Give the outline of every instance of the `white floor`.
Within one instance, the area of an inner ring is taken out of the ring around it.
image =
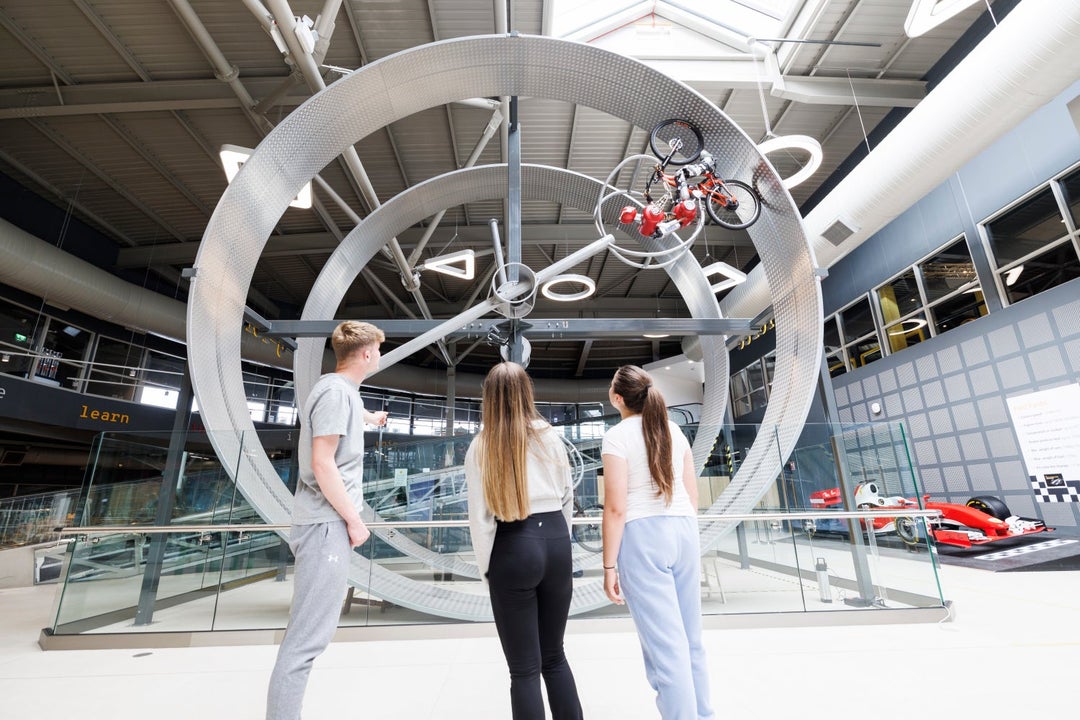
[[[943,624],[706,631],[717,718],[823,718],[1006,717],[1076,718],[1076,687],[1080,656],[1080,572],[998,573],[946,566],[940,572],[946,596],[956,603],[955,621]],[[0,718],[160,719],[182,718],[252,720],[263,717],[265,685],[275,656],[275,646],[134,650],[40,651],[36,643],[40,628],[48,624],[55,586],[0,591]],[[496,638],[337,643],[317,661],[308,690],[305,717],[404,720],[509,718],[508,677]],[[565,643],[589,720],[658,718],[644,675],[636,638],[632,633],[585,634],[571,630]]]

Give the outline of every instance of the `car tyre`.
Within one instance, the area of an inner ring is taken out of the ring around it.
[[[979,510],[1000,520],[1004,520],[1013,515],[1007,505],[999,498],[992,496],[977,496],[971,498],[966,502],[966,506]]]

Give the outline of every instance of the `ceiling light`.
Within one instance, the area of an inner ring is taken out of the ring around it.
[[[229,144],[225,144],[220,147],[219,155],[227,178],[227,182],[231,183],[233,179],[246,161],[254,153],[251,149]],[[304,209],[312,208],[312,197],[311,182],[308,182],[288,206]]]
[[[718,274],[726,279],[711,286],[712,292],[717,293],[743,283],[747,278],[746,274],[723,262],[717,262],[701,269],[707,280],[710,275]]]
[[[7,353],[3,353],[0,357],[0,362],[6,363],[10,362],[10,354]]]
[[[797,149],[809,153],[809,158],[804,166],[797,172],[782,180],[783,186],[789,190],[810,178],[819,168],[823,161],[823,153],[820,143],[814,138],[804,135],[787,135],[772,138],[761,143],[756,147],[762,155],[767,155],[783,149]]]
[[[655,334],[645,333],[643,336],[647,338],[656,339],[669,337],[669,334]]]
[[[1006,272],[1005,281],[1006,286],[1012,286],[1024,270],[1024,266],[1022,263]]]
[[[578,274],[563,274],[558,275],[547,282],[541,287],[541,293],[549,299],[562,302],[570,302],[584,299],[592,295],[596,290],[595,282],[587,276]],[[556,292],[551,288],[562,283],[576,283],[584,286],[582,290],[572,293],[562,293]]]
[[[474,278],[475,270],[475,252],[471,249],[464,250],[435,257],[428,260],[416,269],[421,270],[431,270],[469,281]],[[457,263],[461,263],[461,267],[454,266]]]
[[[898,326],[894,329],[889,331],[889,336],[903,336],[928,325],[928,320],[921,318],[912,318],[900,322]]]

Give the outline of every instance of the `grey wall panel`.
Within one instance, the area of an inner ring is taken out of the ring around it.
[[[1071,338],[1075,336],[1080,336],[1080,298],[1071,302],[1067,302],[1061,306],[1052,309],[1051,314],[1057,329],[1058,336],[1064,338]]]
[[[918,359],[915,364],[917,374],[919,381],[924,383],[937,378],[940,374],[937,364],[935,355],[928,355]]]
[[[959,445],[955,436],[951,435],[937,437],[934,442],[938,453],[939,461],[943,463],[958,462],[962,459],[960,453]]]
[[[992,355],[994,358],[1003,358],[1020,351],[1021,347],[1015,327],[1011,325],[991,331],[987,336]]]
[[[923,401],[921,391],[917,385],[901,392],[905,410],[909,414],[914,413],[924,409]]]
[[[901,397],[899,393],[890,393],[882,397],[881,403],[885,416],[890,417],[895,417],[903,414],[903,409]]]
[[[1053,342],[1055,338],[1053,329],[1051,326],[1049,314],[1041,314],[1033,317],[1023,324],[1019,326],[1019,330],[1023,347],[1029,349],[1048,343]]]
[[[945,349],[937,354],[938,361],[942,375],[946,375],[963,370],[959,349],[955,347],[951,347]]]
[[[977,401],[981,421],[983,427],[1010,423],[1007,410],[1003,397],[999,395],[994,396],[981,399]]]
[[[879,380],[881,391],[884,393],[890,393],[896,390],[900,387],[895,371],[889,369],[884,372],[878,374],[877,376]]]
[[[994,366],[990,365],[977,368],[971,371],[969,375],[973,392],[976,397],[997,393],[1000,389],[996,370]]]
[[[1065,377],[1069,374],[1062,352],[1061,348],[1055,345],[1041,350],[1037,350],[1031,353],[1028,358],[1036,382],[1040,383]]]
[[[944,378],[943,382],[948,403],[956,403],[967,399],[971,397],[971,391],[968,382],[967,376],[963,374],[958,374]]]
[[[963,434],[959,436],[960,445],[964,461],[985,460],[988,456],[988,450],[985,442],[984,435],[980,432]]]
[[[934,445],[934,440],[923,440],[915,444],[914,448],[915,452],[915,462],[920,465],[935,465],[940,463],[937,460],[937,449]]]
[[[963,403],[954,404],[949,408],[953,418],[954,428],[958,431],[963,431],[982,426],[974,404],[970,402]]]
[[[935,467],[931,467],[921,471],[919,481],[919,486],[922,492],[938,495],[944,492],[945,488],[942,472],[940,468]]]
[[[954,426],[949,408],[940,408],[928,413],[929,426],[931,434],[935,436],[949,434],[954,432]]]
[[[860,383],[854,383],[848,387],[848,393],[849,397],[848,402],[852,404],[860,403],[865,396],[862,387]]]
[[[985,337],[980,336],[961,344],[960,347],[964,364],[969,367],[975,366],[989,361],[990,357]]]
[[[936,379],[922,384],[922,390],[925,407],[930,408],[934,408],[942,405],[946,403],[944,388],[942,383]]]
[[[1010,499],[1018,495],[1031,495],[1031,488],[1024,465],[1019,459],[997,462],[994,467],[1000,487]],[[985,494],[985,486],[979,485],[979,494]],[[992,449],[996,451],[997,447]]]
[[[1023,356],[1003,360],[998,366],[998,372],[1003,386],[1006,390],[1010,390],[1028,386],[1032,384],[1032,380],[1031,375],[1028,369],[1027,358]]]
[[[907,388],[912,386],[916,382],[915,365],[911,362],[899,365],[896,369],[896,378],[900,388]]]
[[[913,414],[908,413],[906,420],[909,437],[919,439],[930,437],[931,434],[927,415],[920,413]]]
[[[1071,371],[1075,374],[1080,374],[1080,339],[1065,342],[1063,346],[1065,358],[1068,358]]]
[[[866,379],[862,382],[862,386],[864,397],[878,397],[881,393],[880,383],[875,375]]]
[[[971,492],[971,488],[968,479],[970,476],[966,467],[961,465],[947,465],[942,468],[943,480],[948,499],[952,501],[965,502]]]
[[[985,431],[988,446],[993,449],[994,455],[998,457],[1009,456],[1017,456],[1019,453],[1019,449],[1015,434],[1011,426],[1009,427],[990,430]]]

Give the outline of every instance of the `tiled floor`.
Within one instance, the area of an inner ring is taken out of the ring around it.
[[[717,718],[761,719],[800,718],[903,720],[920,717],[1076,718],[1076,687],[1080,656],[1080,572],[1000,573],[945,565],[940,581],[956,608],[954,622],[935,624],[706,631]],[[0,591],[0,718],[159,719],[187,718],[244,720],[262,718],[266,682],[276,653],[273,646],[132,650],[40,651],[36,643],[40,628],[48,623],[55,586]],[[496,638],[335,643],[317,662],[308,689],[305,718],[413,719],[508,719],[507,673]],[[632,720],[658,717],[644,675],[636,637],[631,633],[588,634],[571,630],[566,643],[589,720]]]

